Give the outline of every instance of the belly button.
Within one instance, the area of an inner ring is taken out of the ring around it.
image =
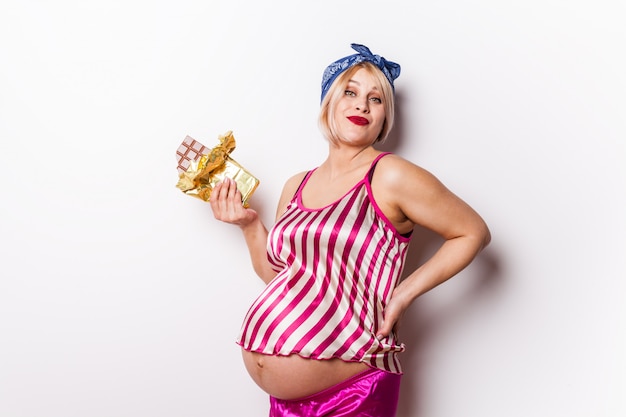
[[[264,366],[264,362],[263,358],[259,358],[257,361],[257,367],[262,369]]]

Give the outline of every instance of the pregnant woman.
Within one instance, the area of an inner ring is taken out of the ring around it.
[[[270,397],[270,416],[354,416],[393,417],[396,413],[402,371],[397,354],[405,349],[395,333],[395,325],[416,298],[452,277],[468,265],[489,242],[491,234],[481,217],[430,173],[397,155],[376,150],[375,144],[385,140],[394,124],[394,80],[400,75],[400,66],[372,53],[364,45],[352,44],[356,53],[337,60],[325,69],[322,81],[320,128],[328,143],[328,156],[317,168],[293,175],[285,184],[279,201],[275,223],[268,231],[253,208],[244,208],[234,180],[225,180],[213,189],[210,201],[215,218],[239,226],[245,238],[255,271],[267,285],[249,309],[238,337],[245,365],[252,378]],[[429,260],[400,281],[408,245],[415,225],[428,228],[443,237],[443,244]]]

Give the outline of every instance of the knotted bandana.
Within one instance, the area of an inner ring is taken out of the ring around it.
[[[367,61],[372,63],[380,69],[389,81],[393,90],[394,86],[394,81],[400,74],[401,68],[399,64],[389,61],[378,55],[372,54],[368,47],[358,44],[351,44],[351,47],[359,53],[350,55],[333,62],[324,71],[321,85],[322,89],[321,98],[322,102],[330,87],[336,78],[347,69],[361,62]]]

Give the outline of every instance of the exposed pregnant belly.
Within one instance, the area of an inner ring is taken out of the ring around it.
[[[275,356],[246,351],[242,348],[242,353],[245,365],[252,378],[257,384],[262,389],[270,395],[282,399],[295,399],[311,395],[337,384],[368,369],[368,365],[356,362],[346,362],[339,359],[322,360],[306,359],[295,354],[288,356]]]

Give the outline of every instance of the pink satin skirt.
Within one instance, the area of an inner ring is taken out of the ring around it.
[[[395,374],[372,368],[334,386],[313,395],[299,399],[291,400],[282,400],[270,396],[270,412],[269,417],[388,417],[395,417],[397,408],[400,388],[401,374]]]

